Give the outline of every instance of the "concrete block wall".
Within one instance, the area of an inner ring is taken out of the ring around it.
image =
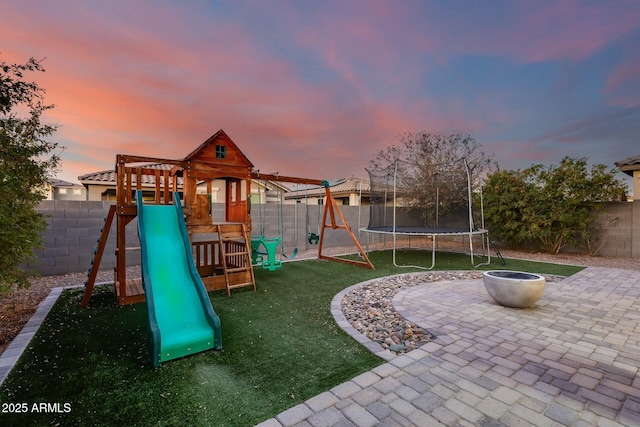
[[[57,275],[88,270],[106,216],[112,202],[88,201],[43,201],[38,209],[46,216],[47,228],[42,234],[44,247],[35,251],[39,262],[29,266],[42,275]],[[260,236],[263,229],[266,237],[283,237],[283,244],[277,251],[289,257],[294,249],[305,250],[317,250],[317,245],[308,243],[307,210],[306,204],[290,205],[253,205],[252,218],[252,236]],[[600,231],[599,237],[604,238],[605,244],[596,254],[603,256],[640,257],[640,200],[632,203],[624,202],[610,203],[600,212],[596,224]],[[364,248],[366,244],[367,235],[358,231],[359,227],[366,227],[369,219],[369,209],[355,206],[340,206],[341,212]],[[347,232],[341,229],[334,230],[326,229],[324,248],[354,246]],[[116,235],[114,221],[100,267],[101,271],[115,267],[115,251]],[[322,220],[323,206],[310,205],[308,212],[310,232],[318,233],[318,216]],[[127,226],[126,237],[128,247],[138,247],[137,221],[133,221]],[[224,204],[214,204],[212,213],[215,223],[224,220]],[[386,241],[391,248],[391,237],[383,235],[369,234],[370,244]],[[140,251],[128,251],[127,256],[128,265],[140,264]],[[281,208],[283,225],[279,226]]]
[[[47,228],[42,234],[44,247],[35,251],[38,262],[28,266],[42,275],[56,275],[87,271],[91,264],[101,231],[110,206],[114,202],[88,201],[42,201],[38,210],[46,216]],[[262,228],[266,237],[283,237],[283,245],[277,250],[289,257],[297,246],[298,250],[317,249],[317,245],[309,244],[307,237],[307,211],[304,205],[282,205],[282,224],[280,224],[280,207],[277,203],[259,207],[254,205],[252,215],[252,236],[260,236]],[[116,229],[114,220],[100,266],[100,270],[112,270],[115,266]],[[353,246],[352,241],[345,230],[327,230],[324,243],[325,248],[336,246]],[[345,206],[340,208],[354,233],[358,236],[358,207]],[[128,247],[138,247],[137,221],[133,220],[127,227],[126,238]],[[318,233],[318,208],[314,204],[309,210],[310,231]],[[219,222],[224,220],[224,204],[214,204],[212,211],[213,221]],[[140,264],[140,251],[127,251],[127,261],[130,266]],[[363,209],[362,225],[368,224],[368,209]],[[324,207],[322,205],[319,214],[321,220]],[[364,233],[360,239],[364,246],[365,238]]]
[[[43,248],[35,250],[37,262],[28,266],[43,275],[57,275],[75,272],[87,271],[90,267],[102,228],[110,206],[114,202],[89,201],[42,201],[38,209],[45,217],[48,227],[42,232]],[[115,220],[107,241],[100,269],[112,269],[115,265],[115,255],[116,237]],[[127,226],[126,236],[127,240],[127,246],[135,247],[140,245],[137,235],[137,225],[135,221]],[[139,251],[131,251],[128,255],[128,264],[133,265],[140,263]]]
[[[634,215],[640,215],[640,204],[636,205],[634,210],[634,203],[624,202],[612,202],[606,204],[603,209],[599,211],[597,219],[593,224],[597,240],[604,241],[603,246],[595,253],[600,256],[621,257],[633,257],[633,241],[640,243],[640,235],[633,240],[634,226]],[[640,255],[640,252],[636,252],[636,256]],[[640,225],[640,220],[635,224]]]
[[[631,203],[633,207],[632,210],[632,229],[630,234],[631,240],[631,256],[635,258],[640,258],[640,200],[636,200]]]

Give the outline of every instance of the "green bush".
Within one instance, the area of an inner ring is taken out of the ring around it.
[[[516,247],[537,245],[550,254],[556,254],[568,244],[576,246],[586,245],[591,254],[593,231],[590,226],[594,221],[596,211],[602,207],[604,202],[619,200],[624,200],[627,188],[625,184],[615,175],[619,172],[602,164],[593,165],[589,171],[586,158],[576,159],[565,157],[558,166],[551,166],[547,168],[540,164],[533,165],[523,170],[499,170],[488,175],[483,191],[485,210],[485,221],[493,236]]]

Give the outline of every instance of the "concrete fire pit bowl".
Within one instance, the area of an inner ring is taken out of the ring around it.
[[[545,288],[546,280],[543,276],[537,274],[515,271],[496,270],[483,272],[483,282],[486,289],[490,296],[500,305],[513,308],[528,308],[533,306],[541,297]]]

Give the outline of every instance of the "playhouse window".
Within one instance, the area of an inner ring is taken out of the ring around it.
[[[216,152],[216,158],[219,159],[225,159],[226,157],[226,146],[218,145],[217,144],[215,148]]]
[[[235,203],[237,199],[236,194],[237,188],[237,184],[234,180],[233,182],[230,182],[229,190],[230,194],[230,199],[231,203]]]
[[[247,181],[243,180],[241,180],[240,183],[240,200],[242,201],[246,201],[247,197]]]

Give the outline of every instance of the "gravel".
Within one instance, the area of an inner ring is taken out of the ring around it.
[[[412,273],[395,276],[385,277],[368,283],[352,291],[344,296],[341,302],[341,307],[345,317],[355,329],[373,341],[378,343],[384,348],[399,353],[410,351],[434,339],[432,334],[413,323],[406,321],[393,307],[392,300],[395,295],[402,290],[420,284],[445,280],[472,279],[482,277],[480,272],[440,272]]]

